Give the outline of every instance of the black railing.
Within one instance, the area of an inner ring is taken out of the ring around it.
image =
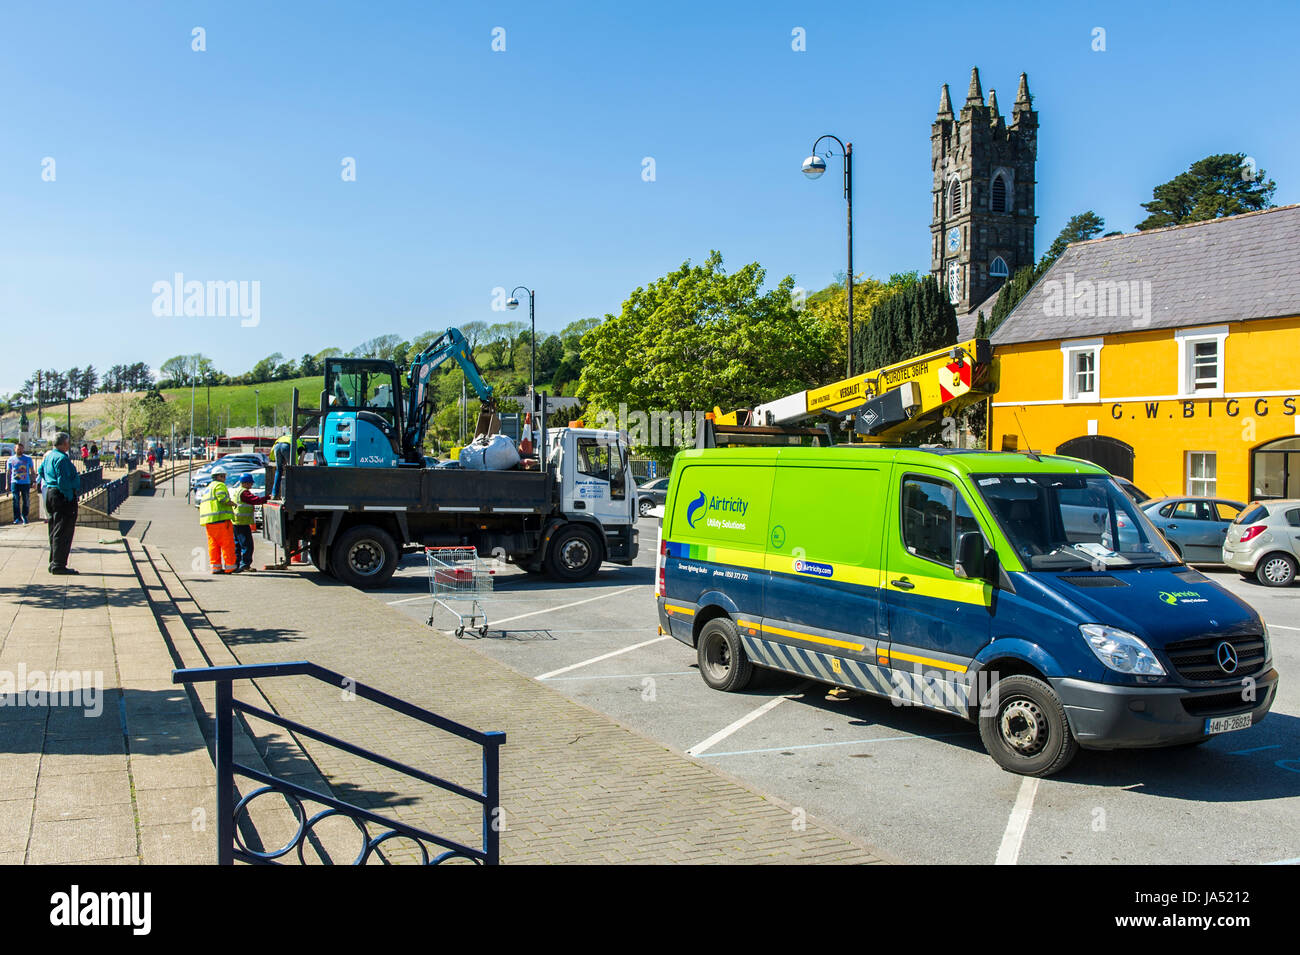
[[[435,865],[456,857],[491,866],[499,863],[499,833],[501,826],[499,776],[500,747],[506,742],[504,732],[479,732],[307,661],[273,664],[243,665],[173,670],[173,683],[215,682],[215,755],[217,786],[217,824],[218,864],[231,865],[235,860],[259,864],[281,864],[275,861],[296,849],[301,862],[304,848],[316,823],[333,816],[348,818],[360,828],[366,842],[353,864],[365,864],[386,840],[407,837],[418,844],[423,864]],[[233,761],[233,718],[235,712],[245,713],[482,805],[482,847],[472,847]],[[479,745],[482,750],[482,792],[473,790],[401,763],[295,721],[233,698],[233,680],[305,675]],[[292,807],[299,826],[293,839],[285,846],[268,852],[249,850],[238,833],[237,818],[255,798],[271,791],[281,794]],[[235,773],[263,784],[235,803]],[[315,802],[328,807],[308,819],[302,801]],[[372,838],[367,822],[383,829]]]
[[[106,486],[106,493],[103,510],[105,514],[110,514],[130,496],[129,477],[122,477],[110,482]]]
[[[95,490],[104,483],[102,467],[85,471],[79,475],[79,489],[78,496],[83,496],[88,493]]]

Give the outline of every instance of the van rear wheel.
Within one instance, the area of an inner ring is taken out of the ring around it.
[[[700,672],[706,684],[712,688],[728,692],[734,692],[744,689],[751,681],[754,668],[745,651],[734,623],[728,617],[717,617],[707,622],[702,628],[697,645],[697,656]]]
[[[987,753],[1006,771],[1028,776],[1045,777],[1065,767],[1078,751],[1078,744],[1071,734],[1063,703],[1049,684],[1037,678],[1025,675],[1012,675],[999,680],[990,691],[993,696],[989,706],[980,705],[979,732]]]

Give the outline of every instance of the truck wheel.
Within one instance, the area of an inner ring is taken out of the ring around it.
[[[328,568],[322,567],[322,558],[324,547],[319,537],[314,537],[309,544],[309,556],[313,566],[316,570],[330,577],[335,577],[332,559]]]
[[[1294,581],[1296,574],[1296,562],[1286,554],[1280,553],[1272,553],[1265,555],[1256,565],[1255,576],[1258,581],[1266,586],[1283,587],[1290,585]]]
[[[398,560],[397,547],[391,536],[380,528],[370,525],[361,525],[349,529],[339,536],[334,545],[330,557],[330,562],[337,579],[351,586],[365,590],[381,588],[387,584],[395,571]]]
[[[697,646],[697,656],[700,672],[706,684],[712,688],[728,692],[735,692],[743,689],[750,683],[754,668],[745,651],[738,632],[733,622],[728,617],[716,617],[705,624],[701,631]]]
[[[600,544],[593,532],[580,525],[572,525],[559,531],[551,542],[546,559],[547,570],[555,578],[566,581],[578,581],[594,575],[601,564]]]
[[[1027,675],[1012,675],[999,680],[992,690],[996,697],[996,706],[989,712],[981,706],[979,721],[980,737],[989,755],[1005,770],[1022,775],[1044,777],[1059,771],[1075,756],[1078,746],[1070,731],[1063,704],[1051,686],[1042,680]]]

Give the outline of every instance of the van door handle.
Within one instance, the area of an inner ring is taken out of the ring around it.
[[[908,590],[914,589],[915,585],[905,577],[893,580],[892,579],[891,585],[901,589]]]

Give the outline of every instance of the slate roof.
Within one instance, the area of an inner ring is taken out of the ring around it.
[[[1230,217],[1071,244],[991,337],[994,345],[1087,337],[1153,328],[1186,327],[1252,319],[1300,315],[1300,203]],[[1133,294],[1126,309],[1118,294],[1099,294],[1090,315],[1085,283],[1124,282]]]

